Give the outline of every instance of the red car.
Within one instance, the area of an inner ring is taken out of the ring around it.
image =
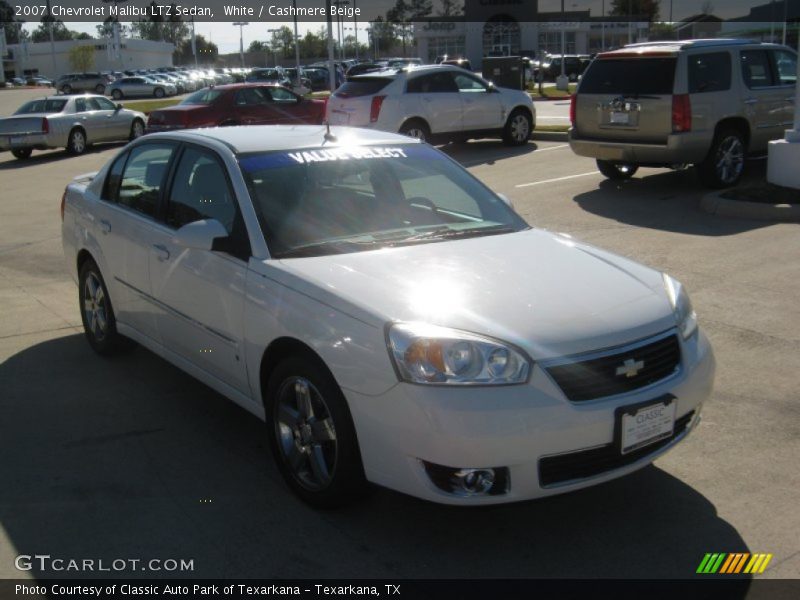
[[[147,133],[189,128],[259,124],[322,124],[325,112],[325,101],[321,100],[304,98],[281,86],[260,84],[231,84],[204,88],[187,96],[180,104],[151,112],[148,120]]]

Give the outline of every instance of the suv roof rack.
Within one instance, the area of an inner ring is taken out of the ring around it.
[[[648,47],[659,46],[677,46],[682,48],[687,47],[710,47],[724,45],[742,45],[758,43],[751,39],[731,38],[713,38],[709,39],[681,40],[642,42],[624,45],[624,48]]]

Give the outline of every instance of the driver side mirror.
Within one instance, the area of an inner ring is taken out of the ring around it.
[[[117,103],[115,108],[116,108],[117,111],[123,110],[124,107],[123,106],[121,103]]]
[[[216,219],[205,219],[186,224],[178,229],[174,234],[172,239],[173,243],[182,247],[210,251],[212,248],[216,239],[228,237],[228,233],[224,226]]]

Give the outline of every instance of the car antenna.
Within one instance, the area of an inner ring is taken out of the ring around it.
[[[326,127],[326,132],[324,135],[324,140],[327,142],[335,142],[337,141],[337,137],[333,134],[331,133],[330,128],[330,124],[328,120],[324,120],[324,124]]]

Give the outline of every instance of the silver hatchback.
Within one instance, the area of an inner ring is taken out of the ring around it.
[[[575,154],[596,158],[599,170],[609,179],[627,179],[641,166],[676,168],[694,164],[704,184],[713,187],[734,186],[741,178],[747,154],[765,153],[769,140],[780,138],[793,121],[798,54],[786,46],[729,39],[656,42],[630,45],[618,50],[599,54],[587,69],[572,100],[571,113],[570,145]]]

